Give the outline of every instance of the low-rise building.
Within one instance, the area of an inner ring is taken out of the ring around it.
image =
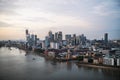
[[[120,66],[120,59],[117,59],[117,66]]]
[[[109,58],[105,57],[104,59],[103,57],[103,64],[105,65],[109,65],[114,66],[114,58]]]

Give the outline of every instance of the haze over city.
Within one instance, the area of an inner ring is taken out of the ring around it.
[[[74,33],[78,35],[80,34],[84,34],[86,35],[88,39],[102,39],[105,32],[109,34],[109,39],[119,39],[120,30],[119,25],[120,27],[120,15],[119,17],[120,11],[120,1],[118,0],[68,0],[70,1],[66,0],[0,0],[0,40],[14,40],[25,39],[25,30],[28,29],[29,29],[31,33],[37,34],[40,39],[44,39],[44,38],[48,33],[48,32],[50,29],[53,33],[57,31],[62,31],[64,35],[65,34],[74,34]]]

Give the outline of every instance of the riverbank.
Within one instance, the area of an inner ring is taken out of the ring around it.
[[[46,59],[43,55],[43,53],[29,52],[28,52],[26,56],[26,52],[18,49],[19,48],[11,48],[11,50],[8,48],[4,47],[0,49],[0,80],[61,80],[73,80],[74,77],[74,80],[119,80],[120,75],[120,71],[108,69],[101,69],[100,71],[98,67],[98,69],[93,67],[93,68],[82,67],[78,67],[75,63],[75,61],[65,62],[57,62],[46,60]],[[36,55],[39,54],[40,56]]]
[[[86,63],[85,63],[82,61],[75,60],[79,62],[74,62],[79,66],[89,67],[100,68],[108,69],[119,70],[120,72],[120,66],[112,66],[100,64]],[[51,57],[45,54],[40,52],[40,51],[37,50],[33,51],[22,48],[14,47],[20,49],[21,49],[25,51],[27,51],[25,52],[29,54],[29,52],[34,52],[38,55],[43,57],[48,60],[53,60],[54,61],[61,62],[74,61],[71,59],[65,59],[59,58],[61,59],[57,58],[59,59]]]
[[[86,63],[85,63],[82,61],[75,60],[76,62],[75,63],[79,66],[89,67],[98,68],[106,69],[119,70],[120,72],[120,66],[113,66],[100,64]],[[48,60],[51,60],[59,62],[63,62],[74,61],[70,59],[68,60],[64,59],[66,60],[62,59],[56,59],[48,56],[42,53],[40,53],[39,56],[41,56]]]
[[[80,62],[76,62],[76,65],[80,66],[79,67],[83,66],[84,67],[88,67],[99,68],[106,69],[119,70],[120,72],[120,65],[119,67],[115,66],[112,66],[100,64],[96,64],[88,63]]]

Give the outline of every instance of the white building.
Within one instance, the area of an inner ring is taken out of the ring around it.
[[[120,59],[117,59],[117,66],[120,66]]]
[[[114,59],[113,58],[109,58],[105,57],[104,59],[103,57],[103,64],[105,65],[109,65],[114,66]]]
[[[53,49],[59,49],[59,43],[55,42],[50,42],[50,48]]]

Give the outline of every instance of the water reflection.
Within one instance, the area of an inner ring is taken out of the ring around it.
[[[28,51],[26,51],[25,56],[27,56],[29,54]]]
[[[70,62],[66,62],[67,68],[67,70],[71,71],[72,69],[72,63]]]
[[[56,65],[57,65],[57,61],[53,60],[51,63],[53,66]]]

